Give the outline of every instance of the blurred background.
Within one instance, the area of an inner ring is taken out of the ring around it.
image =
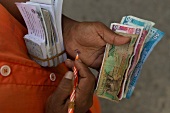
[[[123,16],[132,15],[141,18],[145,19],[150,20],[156,23],[155,27],[165,32],[165,36],[158,44],[147,60],[143,67],[141,75],[139,79],[134,93],[130,100],[125,99],[118,103],[111,102],[104,99],[100,99],[102,109],[102,113],[143,113],[170,113],[170,30],[170,0],[64,0],[63,13],[69,17],[78,21],[99,21],[105,23],[109,27],[111,22],[119,22]]]

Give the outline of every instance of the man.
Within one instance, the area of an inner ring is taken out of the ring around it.
[[[88,112],[99,113],[100,110],[97,98],[93,96],[95,85],[95,78],[88,68],[88,66],[97,69],[99,69],[101,65],[105,47],[106,43],[117,45],[126,44],[129,40],[129,38],[120,36],[115,34],[111,30],[101,23],[97,22],[78,22],[63,16],[63,31],[65,47],[68,54],[71,58],[75,58],[74,50],[77,49],[81,52],[80,57],[81,60],[74,61],[67,59],[65,63],[61,64],[54,68],[44,68],[40,66],[30,59],[28,55],[26,47],[24,42],[23,37],[27,32],[24,22],[14,3],[17,2],[26,2],[26,0],[0,0],[0,11],[0,112],[5,113],[67,113],[68,106],[69,102],[69,98],[72,88],[73,71],[68,71],[75,65],[77,68],[80,76],[78,88],[76,90],[76,94],[75,113],[83,113]]]

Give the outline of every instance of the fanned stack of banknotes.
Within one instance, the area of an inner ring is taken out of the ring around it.
[[[104,98],[115,101],[119,101],[123,99],[124,98],[130,98],[133,92],[140,74],[143,65],[146,60],[151,52],[159,41],[161,40],[164,35],[165,34],[161,31],[153,27],[156,23],[146,20],[142,19],[132,16],[124,16],[121,21],[121,23],[112,23],[111,26],[111,30],[118,34],[131,38],[131,41],[127,44],[119,46],[115,46],[113,45],[107,44],[100,73],[96,90],[98,96]]]
[[[24,19],[28,30],[28,34],[24,36],[24,38],[30,57],[40,65],[44,67],[51,67],[56,66],[66,60],[66,54],[64,51],[64,47],[62,33],[61,20],[62,10],[62,6],[63,0],[30,0],[29,2],[23,3],[16,3],[16,4]]]

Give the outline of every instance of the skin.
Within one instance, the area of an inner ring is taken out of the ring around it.
[[[93,103],[93,94],[95,86],[95,78],[94,76],[88,68],[82,61],[78,60],[74,62],[71,60],[66,60],[66,66],[70,68],[73,68],[74,64],[76,66],[79,73],[79,82],[78,86],[76,90],[76,98],[75,103],[76,101],[75,109],[75,113],[83,113],[87,112],[92,105]],[[46,113],[67,113],[69,101],[70,101],[69,97],[72,90],[72,83],[73,83],[72,79],[69,79],[64,77],[62,81],[60,83],[58,87],[54,93],[50,96],[47,102],[46,111]],[[73,73],[74,72],[68,72],[72,77],[74,76]],[[67,73],[66,74],[67,76]]]
[[[71,60],[66,60],[65,64],[69,68],[73,68],[74,64],[77,68],[80,76],[78,88],[76,90],[76,102],[75,113],[84,113],[88,111],[88,109],[92,106],[93,100],[92,101],[95,85],[95,81],[96,81],[94,76],[90,71],[88,67],[88,66],[97,69],[99,69],[101,65],[103,57],[106,44],[107,43],[117,45],[119,45],[127,43],[130,39],[126,37],[120,36],[111,31],[110,29],[103,24],[99,22],[78,22],[69,18],[65,16],[64,15],[62,19],[63,21],[62,25],[63,29],[64,42],[66,50],[70,58],[75,58],[76,54],[74,51],[77,49],[80,51],[80,57],[81,61],[79,60],[78,60],[74,62]],[[48,99],[46,106],[46,113],[67,113],[68,106],[70,93],[71,93],[73,80],[72,81],[73,76],[73,72],[67,72],[65,76],[60,83],[56,90]],[[0,3],[18,20],[21,24],[25,25],[25,24],[15,4],[13,3],[18,2],[25,2],[28,0],[0,0]]]
[[[66,46],[67,47],[65,47],[68,54],[73,58],[75,58],[76,54],[77,53],[73,51],[77,49],[80,51],[79,58],[88,66],[92,68],[99,69],[102,63],[102,59],[103,59],[105,47],[107,43],[117,45],[119,45],[127,43],[130,39],[128,37],[124,37],[116,34],[113,32],[101,22],[78,22],[70,19],[66,17],[64,17],[63,22],[64,29],[63,27],[64,34],[63,32],[64,38],[64,42]]]
[[[15,4],[15,2],[25,2],[29,0],[0,0],[0,3],[8,10],[10,14],[14,16],[19,22],[25,26],[25,23],[20,13]]]

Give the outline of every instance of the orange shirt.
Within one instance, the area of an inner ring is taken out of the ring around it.
[[[19,23],[15,18],[11,16],[5,8],[0,4],[0,71],[0,113],[44,113],[45,105],[47,99],[56,89],[59,83],[63,76],[68,70],[64,64],[65,63],[61,64],[55,68],[54,69],[44,68],[40,66],[36,63],[33,61],[29,59],[26,47],[24,42],[23,37],[27,32],[26,28]],[[96,96],[94,96],[94,104],[91,108],[90,111],[93,113],[100,113],[100,108],[98,103],[99,103]],[[55,81],[50,79],[51,74],[57,77]]]

